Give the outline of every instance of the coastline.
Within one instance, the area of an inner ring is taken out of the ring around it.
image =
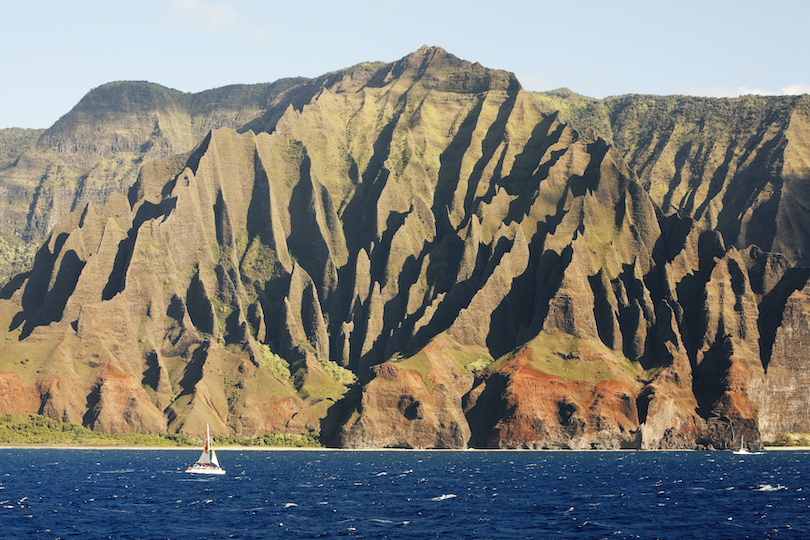
[[[16,449],[79,450],[160,450],[185,451],[199,451],[200,446],[189,446],[185,447],[171,446],[117,446],[71,445],[44,445],[33,444],[29,445],[0,445],[0,450],[11,449]],[[227,445],[225,446],[216,446],[214,450],[221,451],[246,451],[250,450],[267,451],[281,451],[304,450],[308,451],[317,450],[335,450],[330,448],[312,447],[280,447]]]
[[[357,452],[370,451],[450,451],[489,451],[520,452],[599,452],[605,450],[583,450],[561,449],[534,450],[524,449],[481,449],[475,448],[441,449],[423,448],[417,449],[395,448],[339,448],[317,447],[279,447],[232,445],[225,445],[214,448],[218,451],[349,451]],[[184,451],[199,451],[197,446],[178,447],[174,446],[122,446],[64,445],[44,445],[33,444],[29,445],[0,445],[0,450],[12,449],[79,450],[161,450]],[[761,451],[810,451],[810,446],[764,446]],[[622,449],[607,451],[626,452],[668,452],[674,450],[648,450]],[[703,452],[730,452],[730,450],[692,450]]]

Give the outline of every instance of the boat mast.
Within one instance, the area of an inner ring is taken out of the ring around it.
[[[209,426],[210,425],[206,424],[207,435],[206,442],[206,451],[208,455],[209,461],[210,463],[212,460],[212,449],[210,443],[210,431]]]

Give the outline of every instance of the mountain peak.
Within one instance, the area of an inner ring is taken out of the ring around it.
[[[424,45],[416,51],[407,55],[402,59],[411,58],[428,58],[445,57],[450,54],[443,48],[436,46],[432,46]]]
[[[380,69],[368,83],[368,87],[379,87],[387,85],[398,79],[404,80],[409,86],[420,84],[428,90],[435,90],[458,93],[480,93],[492,90],[500,90],[515,92],[521,87],[515,75],[511,72],[486,68],[477,63],[472,63],[454,56],[441,47],[424,45],[416,51]]]
[[[271,132],[289,106],[300,111],[325,89],[333,93],[354,93],[366,88],[380,88],[397,85],[403,92],[415,88],[425,91],[435,91],[462,94],[482,94],[489,91],[504,91],[512,95],[522,88],[514,73],[482,67],[479,63],[472,63],[454,56],[441,47],[424,45],[417,50],[396,61],[389,63],[365,62],[312,79],[292,89],[278,102],[261,116],[239,128],[239,132]]]

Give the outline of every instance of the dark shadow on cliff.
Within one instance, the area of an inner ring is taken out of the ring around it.
[[[723,395],[727,388],[725,378],[731,365],[731,357],[733,353],[733,346],[731,338],[728,334],[724,334],[722,327],[718,329],[717,339],[704,353],[702,361],[694,368],[693,377],[693,392],[698,404],[698,413],[704,418],[710,418],[714,406]]]
[[[56,279],[52,287],[45,294],[40,307],[25,323],[19,339],[25,339],[37,326],[45,326],[53,322],[61,320],[67,302],[74,291],[81,273],[85,265],[84,261],[80,260],[75,251],[69,250],[62,259]]]
[[[183,396],[193,394],[197,383],[202,379],[203,375],[204,366],[207,359],[209,346],[209,342],[203,342],[193,352],[190,360],[184,369],[183,376],[179,384],[180,391],[175,400]]]
[[[463,397],[462,406],[471,431],[471,435],[468,446],[472,448],[497,448],[496,439],[493,435],[493,431],[497,423],[503,418],[509,415],[509,411],[503,410],[504,406],[503,397],[508,382],[504,374],[494,373],[482,380],[476,380],[473,386],[473,390]],[[472,393],[480,384],[485,384],[484,388],[473,404],[469,404]]]
[[[320,441],[324,446],[332,448],[340,448],[344,446],[341,434],[342,427],[349,419],[354,412],[362,413],[361,403],[364,386],[371,381],[371,377],[365,376],[360,379],[348,390],[346,394],[327,410],[327,414],[320,422]]]
[[[810,268],[793,268],[788,270],[774,288],[763,297],[759,305],[759,315],[758,320],[759,332],[760,358],[766,373],[770,362],[777,331],[782,323],[784,311],[789,298],[796,290],[802,290],[810,278]]]

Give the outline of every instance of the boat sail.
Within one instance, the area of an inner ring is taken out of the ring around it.
[[[737,455],[761,455],[762,453],[761,451],[757,451],[753,452],[749,451],[745,446],[744,437],[741,438],[740,448],[732,452]]]
[[[224,475],[226,471],[220,467],[215,451],[214,451],[210,441],[210,432],[208,424],[206,426],[206,444],[202,453],[196,462],[191,466],[186,469],[186,473],[217,475]]]
[[[739,450],[734,450],[733,453],[735,454],[742,455],[746,455],[751,453],[746,449],[744,442],[744,437],[741,437],[741,441]]]

